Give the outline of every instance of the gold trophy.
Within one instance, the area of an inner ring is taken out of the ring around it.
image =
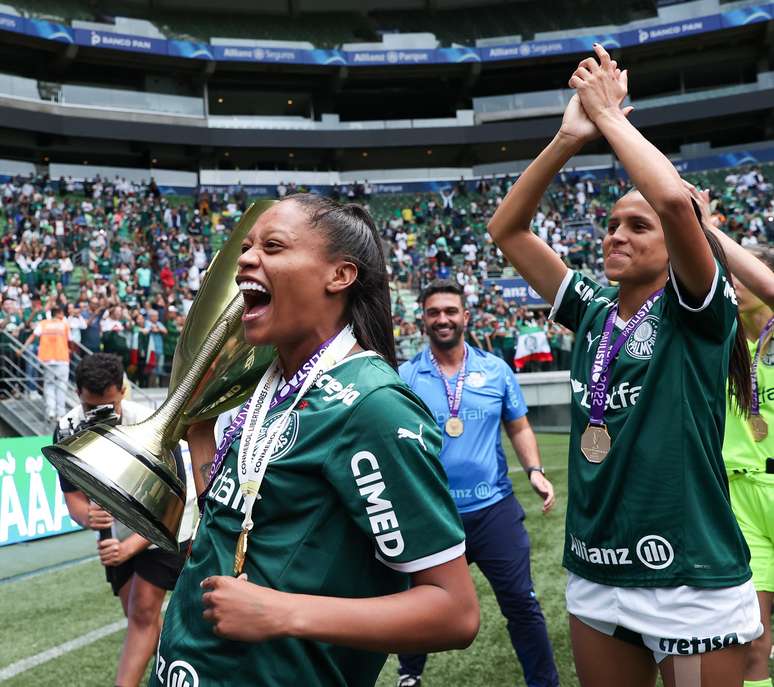
[[[244,303],[235,281],[241,243],[262,212],[272,205],[274,201],[261,201],[251,205],[210,265],[188,315],[175,350],[167,400],[149,419],[133,425],[115,426],[98,423],[59,443],[42,449],[44,455],[62,475],[118,520],[163,549],[178,551],[177,534],[186,502],[185,474],[179,474],[173,453],[188,424],[213,417],[246,401],[275,355],[272,347],[254,347],[244,341],[241,319]]]

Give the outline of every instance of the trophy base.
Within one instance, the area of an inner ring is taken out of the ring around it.
[[[177,531],[185,506],[186,497],[184,484],[168,466],[145,451],[132,446],[131,438],[119,428],[98,424],[53,446],[44,447],[42,451],[45,456],[63,476],[100,506],[129,528],[166,551],[178,552]]]

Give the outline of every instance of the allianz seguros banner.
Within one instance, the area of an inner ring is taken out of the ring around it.
[[[494,297],[500,296],[507,301],[514,301],[520,305],[538,307],[547,305],[544,300],[527,282],[524,278],[518,277],[513,278],[497,278],[487,279],[483,281],[484,289]]]
[[[107,31],[73,28],[62,24],[0,13],[0,30],[25,34],[40,38],[87,46],[195,59],[292,64],[371,66],[381,65],[390,66],[513,60],[588,52],[595,41],[611,49],[660,41],[772,20],[774,16],[774,2],[732,9],[722,13],[690,18],[680,21],[653,25],[604,34],[591,34],[478,48],[462,47],[448,47],[427,49],[344,51],[339,50],[248,47],[233,45],[220,45],[119,34]]]
[[[50,436],[38,436],[0,439],[0,546],[36,539],[81,529],[69,516],[59,482],[56,470],[42,455],[40,448],[50,443]]]

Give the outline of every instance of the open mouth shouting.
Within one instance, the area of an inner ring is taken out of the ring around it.
[[[242,317],[242,322],[251,322],[261,317],[268,309],[272,299],[271,293],[267,287],[255,280],[246,276],[237,278],[239,289],[243,296],[245,304],[245,308]]]

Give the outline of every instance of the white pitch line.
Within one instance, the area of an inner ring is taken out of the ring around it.
[[[6,680],[49,661],[56,659],[70,652],[77,650],[124,629],[127,627],[127,619],[121,620],[91,631],[79,637],[42,652],[18,661],[0,669],[0,682]]]
[[[0,670],[0,683],[19,674],[62,656],[66,654],[84,647],[127,628],[128,623],[125,618],[91,631],[77,638],[11,664]],[[162,615],[167,607],[169,601],[165,600],[162,609]]]
[[[58,658],[67,653],[77,650],[124,629],[127,627],[127,619],[121,620],[91,631],[80,637],[11,664],[0,670],[0,682],[7,680],[21,673],[47,662]],[[509,473],[521,472],[522,467],[509,467]],[[552,471],[563,470],[566,466],[552,467]],[[167,607],[166,601],[162,612]]]
[[[8,577],[0,579],[0,586],[20,581],[24,581],[50,573],[56,572],[86,563],[99,560],[99,556],[88,556],[83,558],[75,560],[44,567],[27,573],[21,573]]]

